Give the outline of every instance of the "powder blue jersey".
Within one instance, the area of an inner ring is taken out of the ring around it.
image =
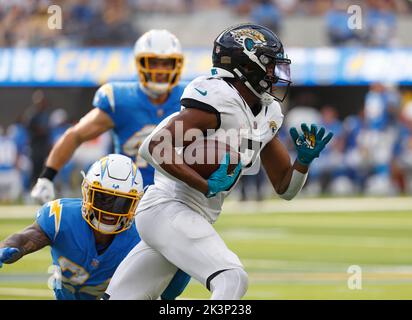
[[[102,254],[98,254],[92,229],[82,217],[81,209],[82,199],[58,199],[46,204],[38,211],[36,220],[40,227],[51,241],[51,252],[53,263],[61,273],[61,282],[56,282],[54,291],[57,300],[81,300],[100,299],[108,285],[110,279],[118,266],[128,253],[140,240],[139,236],[134,223],[129,229],[116,235],[112,242]]]
[[[93,105],[107,113],[111,118],[114,123],[113,135],[115,148],[115,152],[132,157],[135,161],[142,174],[144,185],[148,185],[153,184],[154,169],[145,161],[141,157],[136,157],[138,149],[143,141],[162,120],[175,112],[180,110],[180,98],[183,92],[185,85],[181,83],[172,89],[166,102],[160,105],[154,105],[142,90],[138,82],[115,82],[108,83],[99,88],[94,97]]]

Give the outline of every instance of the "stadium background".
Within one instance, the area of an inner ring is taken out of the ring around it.
[[[259,299],[395,299],[412,297],[411,216],[412,124],[412,2],[407,0],[336,1],[328,0],[172,0],[116,0],[112,1],[82,0],[55,1],[41,0],[0,0],[0,202],[0,240],[32,222],[37,207],[27,195],[51,145],[68,126],[90,110],[94,93],[99,86],[108,81],[137,79],[131,50],[136,39],[150,28],[165,28],[173,32],[181,41],[186,59],[183,80],[188,81],[208,71],[213,40],[224,27],[250,20],[266,25],[279,34],[292,61],[293,88],[287,101],[282,105],[286,118],[281,137],[288,145],[288,127],[304,120],[324,125],[335,133],[334,143],[321,159],[315,161],[308,182],[299,199],[285,203],[276,198],[262,175],[248,177],[230,198],[216,227],[231,249],[239,255],[250,275],[250,287],[246,298]],[[53,294],[48,288],[49,249],[44,249],[0,270],[0,299],[51,299]],[[106,135],[83,146],[59,176],[57,183],[60,197],[80,195],[80,170],[111,149],[110,135]],[[350,30],[347,26],[350,5],[359,5],[362,10],[361,29]],[[52,14],[47,11],[52,4],[62,8],[62,29],[50,29],[47,24]],[[207,291],[193,280],[182,298],[208,297]],[[351,289],[348,285],[354,266],[359,266],[362,273],[362,289]]]

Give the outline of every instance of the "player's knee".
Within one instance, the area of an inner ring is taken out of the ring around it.
[[[212,299],[222,299],[226,300],[233,299],[241,299],[245,294],[248,288],[248,276],[246,272],[241,268],[236,268],[222,271],[210,280],[210,288],[212,292]]]
[[[241,292],[241,296],[244,296],[248,288],[249,281],[248,279],[248,275],[244,269],[234,269],[237,271],[239,278],[238,285],[239,283],[239,292]]]

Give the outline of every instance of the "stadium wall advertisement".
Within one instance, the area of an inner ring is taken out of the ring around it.
[[[1,48],[0,53],[0,86],[72,86],[93,87],[98,86],[108,81],[127,80],[136,80],[136,72],[132,48],[34,48],[30,49],[16,48]],[[289,48],[287,52],[292,61],[292,77],[295,85],[307,86],[330,85],[366,85],[378,81],[408,85],[412,85],[412,48],[397,49],[323,48]],[[211,66],[211,54],[210,49],[196,49],[185,50],[185,67],[182,75],[183,80],[189,81],[199,75],[207,73]]]

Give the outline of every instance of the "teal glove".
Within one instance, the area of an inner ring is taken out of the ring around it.
[[[241,162],[238,163],[233,173],[227,175],[228,168],[230,161],[230,154],[226,153],[225,157],[217,170],[213,172],[207,181],[208,183],[208,191],[205,196],[208,198],[215,196],[219,192],[228,190],[236,180],[240,172],[241,168]]]
[[[3,263],[8,263],[13,262],[16,257],[16,255],[20,254],[20,250],[16,248],[5,247],[0,249],[0,268],[2,267]]]
[[[330,141],[333,136],[332,132],[328,133],[324,138],[325,128],[321,127],[318,132],[317,125],[312,124],[310,131],[307,125],[304,122],[301,127],[303,134],[299,135],[297,130],[294,126],[290,130],[290,134],[292,138],[296,148],[297,152],[297,158],[298,162],[304,165],[309,165],[313,160],[315,158],[319,157],[321,151],[325,148],[326,144]]]

